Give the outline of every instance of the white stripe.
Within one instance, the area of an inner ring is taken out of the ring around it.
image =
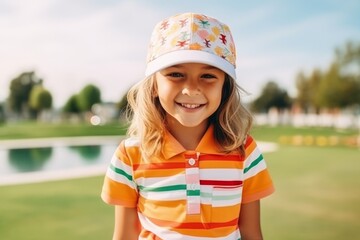
[[[159,187],[175,185],[182,184],[186,184],[185,175],[181,174],[180,174],[169,177],[148,177],[150,178],[142,177],[138,178],[135,180],[137,184],[138,185],[146,187]]]
[[[183,235],[174,231],[171,231],[165,228],[160,227],[151,222],[151,221],[140,213],[139,214],[139,219],[143,228],[153,233],[157,236],[163,239],[180,240],[232,240],[236,240],[240,238],[240,233],[238,229],[233,232],[230,234],[224,237],[199,237],[187,235]],[[214,231],[214,229],[210,229],[207,231]]]
[[[243,178],[243,170],[241,169],[201,169],[200,172],[200,179],[203,180],[224,180],[222,181],[231,180],[242,180]]]
[[[172,191],[154,192],[140,191],[140,195],[145,198],[151,200],[165,201],[174,200],[185,200],[186,198],[186,191],[184,190],[174,190],[176,191]]]
[[[105,175],[114,181],[124,184],[135,190],[137,190],[137,186],[136,185],[133,181],[129,181],[129,179],[124,176],[124,175],[116,173],[111,169],[109,167]]]
[[[255,160],[262,154],[259,148],[257,146],[249,156],[248,154],[248,156],[245,160],[244,164],[244,168],[245,168],[249,167],[254,160]]]
[[[185,170],[186,174],[199,174],[199,168],[197,167],[193,167],[191,168],[186,168]]]
[[[211,205],[212,197],[211,199],[212,193],[212,186],[211,186],[205,185],[207,186],[200,186],[201,192],[200,191],[201,203],[204,204]],[[205,198],[204,194],[207,194],[205,195],[209,197],[206,197]]]
[[[133,175],[132,172],[132,168],[128,165],[125,163],[114,154],[112,157],[111,162],[111,164],[117,168],[122,170],[126,172],[127,174],[132,175]]]
[[[136,190],[138,188],[137,187],[135,183],[136,182],[130,181],[124,175],[117,173],[109,167],[108,168],[106,174],[109,178],[115,181],[126,185]],[[111,163],[114,167],[122,170],[129,175],[133,176],[132,172],[132,168],[119,159],[116,155],[116,153],[112,155]]]
[[[212,196],[213,194],[212,205],[213,207],[232,206],[238,204],[240,204],[241,200],[242,192],[242,187],[237,187],[239,188],[227,189],[213,188],[213,191]],[[233,199],[229,199],[217,200],[216,197],[219,196],[223,197],[224,196],[230,196],[232,195],[238,195]]]
[[[216,196],[229,196],[239,194],[239,196],[242,192],[242,187],[230,188],[220,188],[214,187],[213,190],[213,195]]]
[[[240,204],[241,200],[241,196],[239,196],[239,198],[229,200],[213,201],[212,202],[212,206],[215,207],[227,207],[236,205]]]
[[[244,174],[244,179],[248,179],[254,176],[265,169],[266,169],[266,164],[264,160],[262,160],[262,161],[258,163],[255,167],[252,167],[249,171]]]

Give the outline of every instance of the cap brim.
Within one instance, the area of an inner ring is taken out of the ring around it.
[[[158,57],[154,60],[148,63],[146,69],[145,73],[145,77],[148,77],[153,74],[163,69],[177,64],[190,63],[201,63],[210,65],[216,67],[220,69],[226,73],[235,80],[236,78],[235,67],[230,63],[226,60],[220,57],[208,52],[197,50],[178,50],[169,52]]]

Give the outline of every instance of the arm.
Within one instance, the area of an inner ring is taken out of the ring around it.
[[[263,239],[261,231],[260,220],[260,200],[259,200],[247,203],[241,205],[241,209],[239,219],[239,227],[241,235],[241,239],[244,240],[261,240]]]
[[[138,220],[137,212],[136,208],[128,208],[121,206],[116,205],[118,206],[115,206],[115,224],[114,229],[113,240],[137,240],[140,233],[140,230]]]

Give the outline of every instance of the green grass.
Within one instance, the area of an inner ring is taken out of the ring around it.
[[[13,240],[23,239],[32,240],[42,240],[51,239],[55,240],[68,239],[85,239],[90,240],[107,239],[111,239],[113,227],[113,208],[103,203],[99,196],[101,188],[103,177],[88,178],[73,180],[24,185],[0,187],[1,198],[0,211],[0,239]]]
[[[124,124],[118,123],[114,123],[108,124],[101,126],[94,126],[89,124],[83,123],[74,124],[62,123],[55,123],[57,124],[49,123],[25,122],[19,123],[9,123],[0,125],[0,140],[7,139],[14,139],[35,138],[58,137],[85,136],[113,135],[122,135],[126,133],[126,128]]]
[[[323,148],[313,147],[302,147],[282,146],[276,153],[264,153],[276,187],[276,192],[267,199],[262,200],[263,228],[266,239],[316,240],[321,239],[353,239],[360,235],[360,190],[359,186],[360,178],[359,172],[360,168],[360,153],[359,149],[327,147]]]
[[[336,129],[332,128],[310,127],[302,127],[296,128],[289,126],[278,126],[274,127],[270,126],[254,126],[252,130],[252,134],[257,138],[261,138],[261,140],[268,141],[275,141],[279,140],[283,136],[296,136],[300,135],[307,136],[323,136],[328,137],[333,136],[346,137],[350,137],[358,135],[360,133],[358,129]]]
[[[360,173],[360,148],[340,146],[326,146],[322,147],[310,146],[293,146],[289,144],[281,144],[278,151],[264,154],[267,163],[275,184],[276,192],[271,196],[262,201],[262,226],[265,239],[270,240],[316,240],[355,239],[360,236]],[[100,194],[103,176],[98,177],[12,186],[0,186],[0,239],[14,240],[21,239],[32,239],[36,240],[49,239],[111,239],[113,228],[113,208],[104,204],[100,198]],[[277,142],[283,135],[290,136],[302,135],[351,137],[357,134],[356,130],[338,131],[331,129],[294,129],[287,127],[257,127],[252,131],[256,139]],[[118,125],[103,126],[108,132],[102,132],[100,128],[90,134],[101,135],[111,134]],[[84,134],[87,126],[68,126],[68,129],[85,128],[78,132]],[[17,137],[10,131],[7,136]],[[35,125],[29,124],[26,129]],[[29,132],[26,137],[32,137]],[[0,128],[0,133],[5,130]]]

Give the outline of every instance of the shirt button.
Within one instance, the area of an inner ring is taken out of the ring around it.
[[[188,162],[192,167],[195,163],[196,162],[195,159],[191,158],[190,158]]]
[[[197,188],[197,184],[191,184],[190,187],[191,190],[196,190]]]

